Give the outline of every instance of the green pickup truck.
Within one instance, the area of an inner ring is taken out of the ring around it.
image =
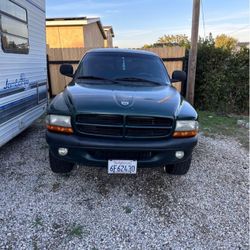
[[[161,59],[153,53],[144,51],[121,49],[95,49],[87,52],[80,62],[75,73],[72,66],[68,64],[61,65],[60,70],[62,74],[72,78],[65,90],[54,98],[48,108],[46,120],[47,127],[46,138],[49,148],[50,165],[53,172],[60,173],[70,172],[76,163],[86,166],[94,166],[105,167],[109,174],[136,174],[139,167],[162,167],[166,173],[180,175],[187,173],[190,167],[192,152],[197,142],[198,127],[197,112],[180,94],[171,84],[175,81],[185,81],[186,75],[184,71],[174,71],[171,80]]]

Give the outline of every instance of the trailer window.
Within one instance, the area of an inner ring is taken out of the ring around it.
[[[3,51],[9,53],[14,53],[27,54],[29,51],[28,28],[27,11],[22,7],[9,0],[0,0],[0,22],[1,38]]]

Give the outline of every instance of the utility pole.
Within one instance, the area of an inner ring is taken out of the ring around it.
[[[200,5],[200,0],[193,0],[193,6],[192,23],[191,42],[191,48],[189,52],[188,68],[187,85],[187,98],[189,102],[193,105],[194,103],[194,99],[195,79],[196,72],[197,52],[197,47],[198,37],[199,25]]]

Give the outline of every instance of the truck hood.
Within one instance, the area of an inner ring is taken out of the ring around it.
[[[64,92],[64,96],[70,109],[76,113],[88,113],[121,114],[145,115],[147,116],[152,115],[157,116],[176,117],[176,116],[183,100],[180,94],[175,88],[169,85],[144,87],[138,86],[138,87],[122,85],[115,85],[87,84],[81,84],[76,83],[68,85]]]

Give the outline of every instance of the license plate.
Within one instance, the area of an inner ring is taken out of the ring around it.
[[[108,163],[108,173],[111,174],[136,174],[137,172],[137,161],[135,160],[109,160]]]

